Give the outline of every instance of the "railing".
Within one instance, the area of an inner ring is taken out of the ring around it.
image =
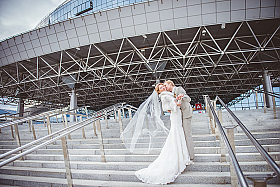
[[[219,101],[225,108],[233,118],[238,124],[239,126],[244,132],[251,141],[253,144],[257,149],[262,156],[270,166],[277,176],[280,177],[280,169],[278,165],[276,163],[270,156],[266,151],[254,137],[249,131],[243,124],[236,116],[225,104],[217,95],[217,98]]]
[[[253,136],[249,131],[243,124],[235,115],[225,104],[221,99],[217,96],[215,100],[212,100],[214,107],[212,105],[210,100],[208,96],[205,96],[205,101],[210,108],[211,111],[215,120],[227,149],[228,150],[231,161],[231,167],[233,167],[240,185],[243,186],[248,186],[248,184],[244,180],[244,176],[253,181],[254,181],[254,186],[266,186],[266,181],[274,177],[280,177],[280,169],[278,165],[276,163],[259,143]],[[236,127],[239,126],[244,132],[266,161],[270,166],[274,172],[273,174],[257,174],[243,175],[233,150],[235,150],[234,139],[234,128]],[[221,111],[218,111],[218,118],[215,109],[215,105],[217,100],[218,100],[234,119],[237,123],[238,125],[229,127],[225,126],[222,127],[221,123],[219,119]],[[212,132],[213,133],[215,134],[215,128],[212,121],[211,120],[211,115],[210,118],[210,124]],[[226,136],[224,132],[223,128],[226,128],[228,131],[228,138]],[[221,152],[222,158],[225,157],[225,153],[222,153],[222,143],[221,146]],[[232,185],[234,182],[234,177],[230,177],[232,178]],[[230,168],[231,172],[231,176],[233,174],[232,172],[232,168]],[[228,141],[229,137],[230,141]]]
[[[75,111],[79,109],[88,107],[89,106],[85,106],[81,107],[78,107],[78,108],[65,111],[61,110],[63,109],[59,109],[52,111],[44,112],[33,116],[25,117],[21,119],[19,119],[6,123],[0,125],[0,129],[5,127],[9,127],[10,125],[11,129],[12,137],[17,139],[17,144],[20,148],[21,144],[20,137],[18,128],[18,124],[20,124],[24,122],[28,122],[29,126],[29,130],[33,133],[34,140],[36,140],[37,139],[34,126],[33,124],[33,120],[42,120],[44,121],[44,125],[46,126],[45,122],[45,118],[47,123],[48,134],[51,134],[52,132],[51,128],[50,117],[61,115],[64,115],[65,121],[63,120],[64,125],[68,126],[66,114],[78,116],[84,116],[86,117],[87,115],[80,114],[76,114]],[[15,134],[14,136],[14,131],[15,129]]]
[[[209,97],[207,96],[206,95],[206,100],[215,120],[217,124],[222,137],[223,141],[226,146],[227,149],[235,171],[240,185],[243,187],[248,187],[248,185],[245,178],[243,173],[238,162],[233,150],[227,137],[225,133],[218,117],[215,111],[213,106],[212,105]]]
[[[101,129],[100,123],[100,119],[104,118],[106,119],[107,127],[108,129],[107,117],[115,112],[115,119],[117,110],[119,114],[120,129],[122,129],[122,122],[120,117],[121,113],[121,109],[128,108],[130,115],[132,110],[134,110],[134,107],[130,105],[125,105],[125,103],[121,103],[106,108],[96,112],[89,118],[62,129],[32,142],[0,155],[0,160],[15,153],[20,151],[20,153],[0,163],[0,167],[1,167],[9,163],[14,161],[19,158],[26,156],[26,155],[54,142],[59,139],[61,139],[64,159],[66,172],[66,176],[68,183],[68,187],[73,185],[71,174],[70,161],[68,151],[67,144],[65,136],[70,136],[71,133],[83,127],[96,122],[97,126],[97,133],[99,141],[102,162],[106,162],[104,151],[102,134]],[[32,146],[32,145],[42,143],[38,145],[22,152],[21,151]],[[50,138],[52,139],[43,142],[43,141]],[[123,117],[124,115],[124,109],[123,111]],[[94,131],[95,129],[95,123],[94,125]]]
[[[269,92],[262,89],[257,89],[259,90],[255,90],[259,93],[264,93],[270,96],[280,98],[280,94],[275,93],[273,92]]]

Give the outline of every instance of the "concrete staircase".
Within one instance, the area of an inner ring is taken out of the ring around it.
[[[155,149],[148,155],[132,155],[127,151],[119,138],[119,125],[113,118],[109,120],[109,129],[106,128],[105,120],[101,121],[105,153],[107,162],[105,163],[101,162],[98,140],[94,134],[92,125],[85,127],[86,139],[83,138],[81,129],[71,135],[71,140],[67,139],[71,163],[71,169],[74,186],[147,186],[147,184],[142,183],[135,177],[134,172],[149,165],[160,154],[160,149]],[[194,114],[192,122],[193,136],[195,147],[195,157],[194,164],[187,167],[185,171],[169,186],[230,186],[229,157],[226,162],[221,162],[220,145],[220,140],[216,140],[216,135],[212,134],[209,125],[209,118],[204,112],[199,114]],[[54,145],[49,145],[26,156],[24,161],[18,160],[5,166],[0,169],[0,186],[67,186],[67,183],[61,145],[61,141],[57,141]],[[273,112],[269,109],[266,114],[261,109],[257,110],[238,111],[234,112],[255,137],[259,141],[278,164],[280,163],[280,108],[277,112],[277,119],[273,119]],[[235,128],[235,141],[237,158],[244,173],[271,173],[273,172],[240,128]],[[0,134],[0,152],[1,154],[17,147],[16,142],[11,136],[10,128],[3,128]],[[28,124],[19,125],[20,136],[23,143],[27,143],[33,140],[32,132],[29,131]],[[35,124],[35,129],[37,138],[47,135],[47,128],[42,124]],[[223,115],[223,125],[236,124],[230,116],[224,110]],[[53,132],[64,127],[61,123],[53,123],[52,128]],[[279,179],[271,179],[268,186],[279,186]],[[169,116],[164,116],[163,119],[167,126],[170,126]],[[124,127],[129,121],[129,119],[123,119]],[[248,184],[253,184],[249,179]],[[159,142],[165,141],[159,138]],[[148,185],[151,186],[159,186],[157,185]]]

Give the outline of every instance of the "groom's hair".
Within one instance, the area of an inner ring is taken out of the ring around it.
[[[163,83],[159,83],[155,86],[155,90],[159,95],[159,86],[162,85],[163,85]]]
[[[163,83],[172,84],[170,85],[175,86],[173,82],[174,81],[168,80]]]

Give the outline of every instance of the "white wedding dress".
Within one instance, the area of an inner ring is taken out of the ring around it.
[[[162,107],[164,111],[171,110],[170,118],[171,124],[171,128],[163,148],[162,149],[160,154],[157,159],[153,162],[146,168],[136,171],[135,174],[142,182],[153,184],[165,184],[173,182],[182,171],[191,163],[188,151],[185,140],[184,131],[183,131],[181,114],[180,107],[175,104],[174,99],[174,94],[170,92],[165,91],[160,94],[162,103]]]

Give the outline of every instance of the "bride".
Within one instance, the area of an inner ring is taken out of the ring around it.
[[[141,104],[136,113],[121,135],[121,138],[128,149],[133,153],[146,151],[150,152],[153,146],[158,145],[157,139],[162,138],[164,134],[168,136],[167,137],[160,154],[154,162],[153,162],[146,168],[136,171],[135,174],[142,182],[153,184],[165,184],[173,182],[182,171],[191,163],[184,136],[180,107],[180,101],[177,102],[173,93],[166,91],[166,87],[160,82],[155,88],[153,93],[145,102]],[[161,113],[161,108],[158,99],[158,94],[161,99],[162,105],[162,109],[171,113],[170,115],[171,127],[169,132],[160,118]],[[148,139],[149,140],[148,144],[144,141]]]

